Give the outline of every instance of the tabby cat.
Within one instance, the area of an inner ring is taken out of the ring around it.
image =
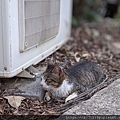
[[[69,96],[71,94],[79,89],[79,92],[83,92],[97,85],[102,82],[103,73],[103,69],[100,66],[93,62],[88,61],[84,61],[80,62],[75,65],[71,67],[67,70],[66,71],[59,66],[60,65],[54,64],[54,62],[50,60],[48,63],[48,66],[42,77],[41,84],[41,85],[43,88],[44,89],[52,94],[53,97],[61,98],[65,98]]]

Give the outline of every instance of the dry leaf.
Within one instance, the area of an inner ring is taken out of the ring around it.
[[[80,56],[78,52],[76,52],[74,56],[77,63],[78,62],[80,61]]]
[[[67,102],[75,98],[76,96],[77,98],[77,93],[74,93],[70,95],[65,99],[65,102]]]
[[[14,115],[16,115],[18,114],[18,109],[12,113],[14,113]]]
[[[83,54],[82,53],[82,57],[88,57],[90,55],[87,53]]]
[[[21,104],[22,100],[26,99],[25,98],[21,96],[6,96],[3,98],[7,99],[9,104],[14,108],[18,109],[18,108]]]
[[[0,113],[3,113],[3,111],[1,107],[0,108]]]
[[[89,37],[90,35],[91,37],[91,32],[90,28],[86,26],[85,31]]]

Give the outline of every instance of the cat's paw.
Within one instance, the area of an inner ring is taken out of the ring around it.
[[[52,94],[50,92],[46,92],[44,97],[44,101],[49,102],[52,100]]]
[[[73,99],[78,96],[76,92],[75,92],[70,95],[65,99],[65,103]]]

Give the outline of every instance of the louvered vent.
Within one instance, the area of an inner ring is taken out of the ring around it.
[[[57,35],[59,29],[60,19],[60,0],[19,0],[19,19],[20,43],[20,51],[22,51],[22,52],[39,45],[46,41],[51,39]]]

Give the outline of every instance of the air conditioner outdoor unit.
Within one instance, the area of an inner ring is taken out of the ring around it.
[[[15,76],[30,66],[36,64],[51,54],[62,46],[68,39],[70,35],[71,23],[72,0],[0,0],[0,77],[7,77],[7,78]]]

